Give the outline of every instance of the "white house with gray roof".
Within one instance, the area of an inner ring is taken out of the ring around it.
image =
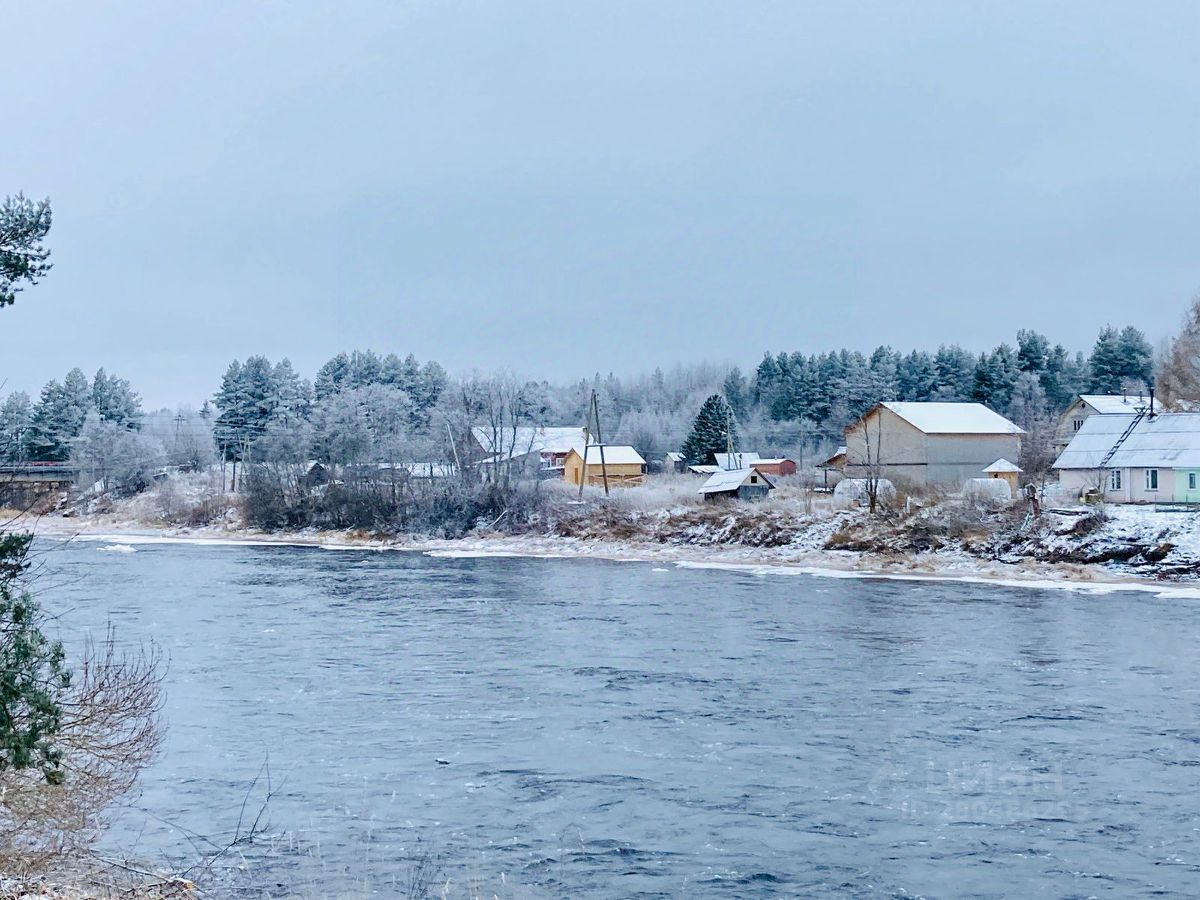
[[[1078,495],[1102,491],[1105,501],[1117,503],[1200,502],[1200,413],[1168,413],[1140,415],[1136,414],[1088,416],[1053,466],[1060,472],[1060,483],[1065,490]]]

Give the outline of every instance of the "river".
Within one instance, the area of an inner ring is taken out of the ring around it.
[[[416,859],[438,859],[451,896],[550,897],[1072,897],[1195,896],[1200,889],[1200,674],[1198,601],[1121,592],[1101,595],[995,586],[770,575],[576,559],[435,558],[417,553],[41,540],[37,591],[69,646],[111,621],[125,640],[155,640],[171,658],[166,683],[167,746],[132,808],[120,812],[108,843],[147,859],[184,858],[191,852],[181,828],[211,836],[233,828],[254,777],[270,761],[269,832],[244,857],[258,896],[403,896]],[[249,794],[252,813],[265,793],[265,776]]]

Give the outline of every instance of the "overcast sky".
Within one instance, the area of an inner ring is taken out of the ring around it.
[[[0,191],[52,198],[54,271],[0,314],[0,377],[30,393],[75,365],[129,376],[150,407],[209,397],[232,357],[286,355],[308,376],[333,353],[358,347],[438,359],[453,372],[501,367],[552,380],[711,358],[754,366],[765,350],[959,344],[983,350],[1028,325],[1081,350],[1104,322],[1138,324],[1154,342],[1173,329],[1200,280],[1200,4],[1171,4],[684,2],[285,2],[1,3],[7,72],[0,154]]]

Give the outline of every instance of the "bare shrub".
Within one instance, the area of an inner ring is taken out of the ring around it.
[[[58,774],[50,778],[36,767],[0,771],[0,869],[12,873],[31,872],[58,856],[88,847],[102,832],[104,811],[134,788],[140,772],[157,756],[162,736],[160,723],[162,658],[156,649],[120,650],[111,628],[101,641],[88,642],[67,689],[58,698],[62,719],[51,739],[61,758]]]

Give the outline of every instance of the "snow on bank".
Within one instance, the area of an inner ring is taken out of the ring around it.
[[[876,579],[905,582],[946,582],[1079,592],[1096,595],[1132,590],[1165,599],[1200,599],[1200,587],[1138,579],[1096,566],[1035,563],[1014,564],[981,560],[967,554],[939,553],[896,558],[874,554],[804,549],[649,544],[635,541],[601,541],[564,538],[550,535],[486,536],[433,540],[390,540],[338,532],[309,532],[298,535],[260,535],[247,532],[224,532],[220,537],[174,529],[172,533],[80,532],[76,521],[64,520],[74,528],[60,531],[61,522],[42,519],[37,530],[42,536],[66,541],[121,542],[127,545],[181,544],[211,547],[285,547],[319,549],[419,552],[433,559],[512,558],[572,559],[587,558],[618,562],[653,564],[652,573],[667,574],[674,569],[739,571],[756,577],[791,576],[850,579]]]

